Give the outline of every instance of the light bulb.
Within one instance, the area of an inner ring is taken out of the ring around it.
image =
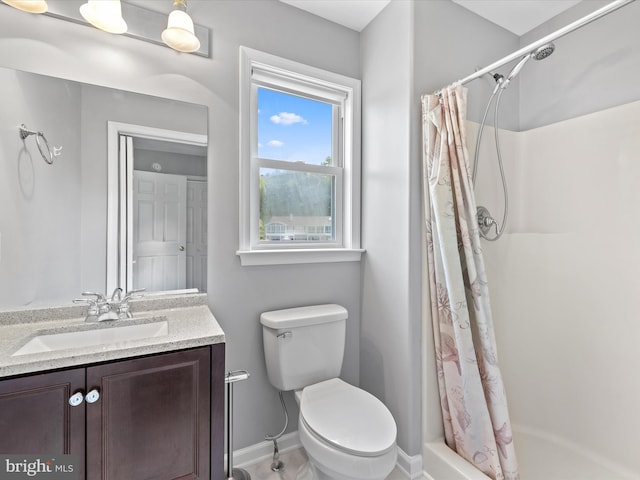
[[[119,34],[127,32],[127,25],[122,16],[121,5],[120,0],[89,0],[80,7],[80,12],[86,21],[99,29],[111,33]]]
[[[173,10],[170,14],[168,18],[167,28],[162,33],[161,37],[165,44],[178,51],[190,53],[197,51],[200,47],[200,42],[194,33],[194,27],[192,19],[185,11],[179,10]]]
[[[15,8],[26,12],[35,13],[44,13],[48,11],[48,6],[45,0],[1,0],[5,3]]]

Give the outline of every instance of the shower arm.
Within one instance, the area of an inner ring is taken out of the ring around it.
[[[542,46],[566,35],[610,13],[635,1],[636,0],[617,0],[585,16],[526,46],[514,52],[491,64],[456,82],[457,85],[463,85],[497,69],[536,50]],[[440,89],[433,94],[438,95],[442,92]]]

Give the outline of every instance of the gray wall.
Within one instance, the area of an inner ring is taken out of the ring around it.
[[[61,298],[70,292],[80,293],[80,201],[81,197],[80,178],[80,143],[76,140],[80,126],[80,86],[71,82],[55,81],[7,69],[0,69],[0,103],[2,107],[0,130],[0,249],[0,308],[48,304]],[[63,146],[63,156],[54,159],[54,165],[46,164],[38,150],[35,136],[30,136],[24,141],[19,138],[18,126],[23,123],[32,130],[43,131],[51,147]]]
[[[639,67],[637,53],[640,49],[640,35],[638,31],[638,20],[640,16],[640,2],[634,2],[555,41],[556,51],[542,62],[531,62],[521,76],[520,109],[521,129],[525,130],[571,118],[640,99]],[[526,34],[521,39],[521,47],[539,39],[611,2],[598,0],[588,0],[581,3]]]
[[[415,73],[415,85],[417,94],[431,93],[471,74],[475,71],[496,61],[519,48],[519,41],[516,35],[450,1],[419,1],[415,1],[415,51],[414,55]],[[469,89],[468,119],[480,122],[489,97],[495,85],[495,81],[488,75],[464,85]],[[518,82],[514,82],[502,96],[500,112],[500,127],[512,130],[519,130],[518,107],[519,89]],[[510,66],[502,67],[498,72],[506,75]],[[419,97],[415,101],[419,103]]]
[[[418,404],[420,388],[420,319],[412,307],[410,273],[412,267],[410,249],[412,239],[410,232],[411,192],[410,188],[412,165],[410,134],[412,90],[412,2],[397,2],[390,3],[362,33],[363,103],[363,240],[367,253],[363,263],[363,277],[360,370],[362,386],[376,395],[390,408],[398,427],[398,445],[409,455],[418,455],[420,444],[420,408]]]
[[[218,1],[190,0],[189,11],[197,22],[212,28],[213,57],[209,59],[177,53],[169,49],[47,17],[31,15],[0,5],[0,65],[206,105],[209,109],[209,236],[210,241],[208,270],[210,307],[227,334],[227,369],[248,369],[252,375],[249,380],[236,386],[234,447],[239,448],[259,442],[265,434],[280,431],[282,416],[276,390],[268,382],[264,365],[259,313],[271,309],[326,302],[340,303],[350,311],[343,378],[356,384],[359,379],[360,263],[249,267],[241,267],[235,252],[238,247],[238,46],[243,45],[356,78],[360,78],[359,37],[357,33],[273,0],[222,0]],[[153,1],[143,5],[168,12],[171,2]],[[297,412],[288,396],[292,417],[290,430],[297,428]],[[95,212],[103,212],[96,199]]]

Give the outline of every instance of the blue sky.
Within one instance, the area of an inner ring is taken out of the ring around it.
[[[258,88],[258,156],[264,158],[294,161],[301,161],[312,164],[321,164],[331,154],[332,116],[332,104],[325,103],[263,88]]]

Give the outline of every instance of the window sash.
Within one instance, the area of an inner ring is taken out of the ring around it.
[[[331,156],[333,165],[344,168],[344,103],[335,103],[326,98],[309,96],[303,94],[299,91],[288,91],[273,85],[260,85],[252,82],[251,93],[251,155],[252,159],[258,157],[258,88],[262,87],[292,95],[300,96],[333,105],[332,112],[332,147]]]
[[[251,242],[252,248],[259,249],[306,248],[344,248],[343,210],[344,206],[343,196],[344,182],[344,169],[339,167],[310,164],[261,158],[255,156],[252,160],[252,193],[254,193],[252,200],[251,225]],[[330,241],[316,240],[293,241],[282,242],[270,240],[261,240],[259,231],[260,211],[260,168],[267,168],[287,171],[314,173],[332,176],[335,180],[334,194],[332,205],[332,214],[334,239]]]
[[[250,106],[251,120],[250,140],[251,145],[250,214],[250,249],[344,248],[344,226],[343,222],[344,194],[344,160],[343,121],[344,101],[348,96],[347,92],[332,88],[327,88],[318,83],[307,79],[301,80],[290,75],[266,75],[264,71],[254,65],[252,69]],[[330,241],[315,240],[278,242],[260,239],[259,223],[260,217],[260,168],[271,168],[290,171],[307,172],[331,175],[335,178],[335,185],[333,203],[333,213],[334,239]],[[333,104],[332,115],[332,165],[317,165],[292,161],[262,158],[258,157],[258,87],[272,89],[293,95],[302,96],[315,100]]]

